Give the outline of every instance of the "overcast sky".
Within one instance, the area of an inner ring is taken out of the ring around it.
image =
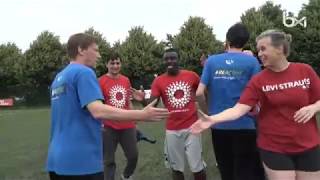
[[[30,44],[42,31],[47,30],[60,37],[61,42],[66,42],[69,36],[78,32],[82,32],[90,27],[102,33],[110,44],[117,40],[125,40],[129,30],[134,26],[143,26],[145,31],[154,35],[158,41],[166,39],[166,33],[175,34],[179,32],[179,29],[189,16],[199,16],[205,18],[207,24],[213,27],[213,31],[216,35],[217,39],[224,41],[226,30],[233,24],[239,21],[241,14],[251,7],[258,7],[265,3],[265,0],[0,0],[0,16],[1,20],[0,37],[0,44],[8,42],[15,42],[20,49],[26,50]],[[280,4],[282,8],[297,14],[301,8],[303,3],[307,4],[309,0],[274,0],[274,4]]]

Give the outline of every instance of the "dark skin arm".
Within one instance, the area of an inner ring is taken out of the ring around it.
[[[153,102],[156,98],[157,100],[157,101],[154,106],[154,107],[158,107],[157,106],[159,102],[160,98],[158,97],[151,96],[149,99],[145,99],[145,94],[143,90],[143,89],[138,90],[133,88],[131,88],[131,91],[133,99],[139,102],[144,106],[146,106],[151,102]]]

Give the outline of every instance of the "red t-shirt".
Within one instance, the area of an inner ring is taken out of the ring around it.
[[[283,153],[296,153],[301,152],[319,145],[320,141],[316,118],[314,117],[306,123],[296,123],[293,118],[296,111],[303,107],[314,103],[320,99],[320,81],[318,76],[309,65],[298,63],[291,63],[287,69],[281,72],[276,72],[266,69],[252,78],[240,98],[239,103],[253,106],[260,102],[261,108],[258,117],[258,146],[263,149]]]
[[[130,109],[129,105],[131,93],[130,92],[131,85],[129,79],[125,76],[121,75],[117,78],[113,78],[106,75],[104,75],[99,78],[99,83],[105,100],[105,104],[113,106],[118,108],[125,109]],[[108,126],[113,128],[116,129],[123,129],[134,128],[136,124],[132,121],[127,121],[119,122],[121,121],[104,120],[103,122],[104,126]]]
[[[166,107],[171,113],[166,123],[166,128],[169,130],[177,130],[189,128],[197,119],[197,114],[195,102],[195,93],[200,80],[198,75],[193,72],[185,70],[180,70],[179,74],[175,76],[171,76],[165,73],[159,76],[153,81],[151,89],[151,95],[155,97],[161,97],[163,102]]]

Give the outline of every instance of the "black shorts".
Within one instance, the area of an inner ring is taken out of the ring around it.
[[[269,168],[273,170],[293,170],[311,172],[319,171],[320,169],[320,146],[317,146],[313,148],[300,153],[292,154],[285,154],[273,152],[261,149],[260,148],[260,153],[261,159],[265,165]]]
[[[49,172],[49,174],[50,180],[104,180],[104,176],[103,172],[95,173],[96,174],[80,175],[74,175],[76,176],[70,175],[59,175],[54,172]]]

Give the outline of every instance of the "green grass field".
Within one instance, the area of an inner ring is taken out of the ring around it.
[[[0,109],[0,180],[47,180],[48,178],[44,168],[46,159],[49,135],[49,120],[50,112],[49,108],[35,108],[31,109],[5,110]],[[139,143],[139,160],[135,175],[135,179],[140,180],[147,180],[152,179],[157,180],[170,179],[170,171],[164,167],[163,157],[164,123],[139,123],[139,129],[143,130],[144,133],[157,139],[157,143],[154,145],[148,143],[142,142]],[[211,138],[209,134],[203,134],[203,141],[204,157],[207,163],[208,167],[207,169],[208,179],[212,179],[219,180],[218,174],[213,156],[213,152],[211,144]],[[122,172],[125,162],[120,145],[117,152],[117,172],[118,174]],[[187,167],[186,179],[193,179]]]

